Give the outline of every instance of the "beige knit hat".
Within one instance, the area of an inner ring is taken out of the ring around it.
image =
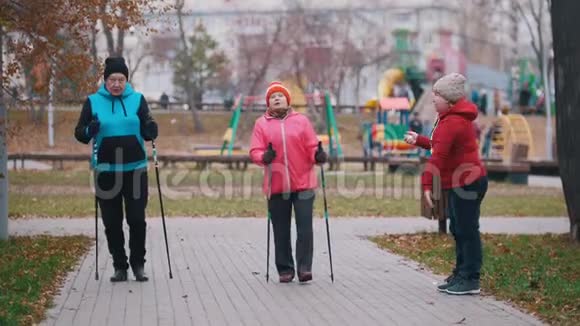
[[[465,87],[466,78],[462,75],[458,73],[450,73],[440,78],[433,86],[433,91],[450,102],[454,103],[466,96]]]

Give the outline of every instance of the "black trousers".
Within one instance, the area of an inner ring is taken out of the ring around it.
[[[143,266],[145,262],[145,252],[146,228],[145,213],[148,197],[148,181],[146,168],[133,171],[121,172],[97,172],[96,192],[104,225],[109,251],[113,258],[114,269],[128,269],[127,256],[125,252],[125,241],[123,229],[123,218],[124,212],[130,229],[129,233],[130,263],[132,268]]]
[[[482,263],[482,245],[479,228],[480,211],[480,207],[488,188],[488,181],[487,177],[482,177],[473,183],[465,186],[451,189],[449,193],[449,204],[450,230],[455,239],[456,257],[456,266],[454,272],[464,278],[469,279],[479,280]]]
[[[272,195],[268,202],[268,206],[271,216],[274,234],[276,266],[279,274],[284,274],[288,273],[295,274],[295,267],[292,253],[291,236],[291,223],[292,207],[294,208],[297,231],[296,252],[296,258],[299,273],[307,272],[311,272],[312,268],[313,250],[313,206],[315,195],[313,190]]]

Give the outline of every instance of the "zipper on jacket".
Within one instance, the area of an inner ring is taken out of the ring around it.
[[[282,140],[283,144],[284,158],[286,177],[286,179],[288,187],[288,191],[291,191],[291,186],[289,173],[288,160],[287,154],[286,137],[284,125],[284,120],[282,120],[281,123]]]
[[[431,131],[429,139],[431,144],[431,148],[432,146],[432,141],[435,130],[437,127],[440,121],[440,120],[439,116],[438,116],[435,121],[434,125]]]

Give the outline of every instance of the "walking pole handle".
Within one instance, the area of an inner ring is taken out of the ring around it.
[[[155,142],[156,141],[152,140],[152,154],[154,162],[155,167],[158,167],[157,151]]]

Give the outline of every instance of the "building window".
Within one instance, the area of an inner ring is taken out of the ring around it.
[[[410,12],[400,12],[395,14],[395,20],[400,23],[407,23],[411,21],[412,15]]]

